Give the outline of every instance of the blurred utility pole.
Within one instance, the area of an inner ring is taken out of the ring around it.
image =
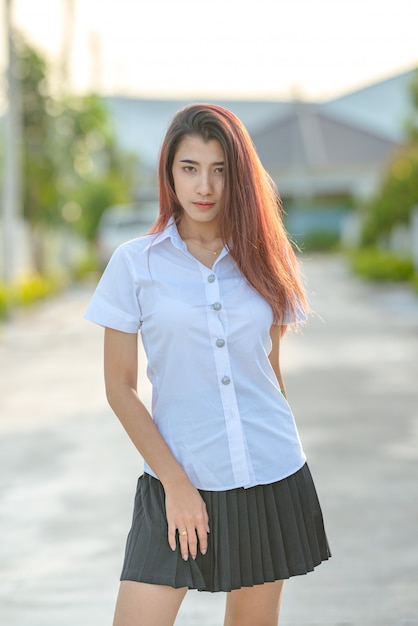
[[[71,66],[73,43],[74,27],[75,11],[76,9],[74,0],[64,0],[63,11],[63,29],[61,55],[61,91],[65,93],[69,92],[69,87],[71,79]]]
[[[101,44],[101,40],[100,35],[96,32],[91,32],[89,36],[89,41],[91,61],[91,67],[90,88],[93,93],[98,94],[100,90],[102,83],[102,63]]]
[[[4,10],[5,14],[5,28],[7,63],[5,82],[6,109],[4,119],[4,146],[3,175],[2,212],[2,253],[3,259],[2,263],[3,279],[6,284],[10,284],[14,279],[16,271],[17,233],[21,211],[21,179],[20,156],[21,141],[20,112],[20,102],[16,74],[16,60],[11,13],[12,13],[12,0],[5,0]]]

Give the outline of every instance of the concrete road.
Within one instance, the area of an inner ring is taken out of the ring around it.
[[[286,582],[280,626],[418,626],[418,298],[402,287],[370,287],[348,276],[342,259],[318,257],[304,261],[315,314],[303,334],[286,337],[283,348],[283,365],[288,393],[322,502],[333,558],[309,575]],[[101,355],[102,331],[81,319],[92,286],[76,289],[57,299],[20,314],[0,328],[0,623],[9,626],[110,626],[135,485],[143,464],[107,405],[103,394]],[[225,595],[189,592],[178,616],[177,626],[221,626]],[[141,391],[150,400],[142,362]]]

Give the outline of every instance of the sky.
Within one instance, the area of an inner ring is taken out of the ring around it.
[[[13,0],[13,23],[57,65],[67,40],[68,74],[71,88],[81,92],[93,89],[100,93],[148,97],[179,97],[202,96],[254,99],[286,99],[294,97],[316,100],[325,100],[418,66],[418,0],[71,0]]]

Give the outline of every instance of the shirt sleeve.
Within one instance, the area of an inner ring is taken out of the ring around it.
[[[137,333],[142,324],[139,297],[140,286],[135,278],[134,266],[125,249],[122,245],[113,254],[98,284],[84,316],[84,318],[97,324],[127,333]]]

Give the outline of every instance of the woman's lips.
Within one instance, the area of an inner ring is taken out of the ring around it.
[[[213,207],[215,203],[213,202],[193,202],[193,205],[200,209],[205,210],[209,209]]]

